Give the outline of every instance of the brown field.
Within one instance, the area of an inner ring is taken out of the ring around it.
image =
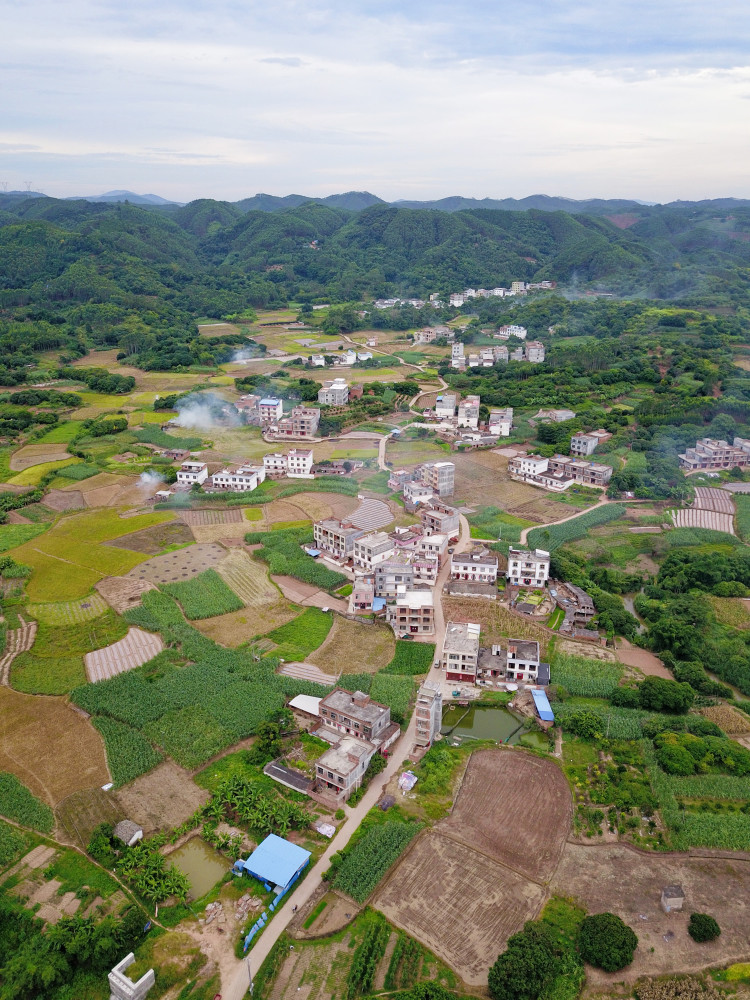
[[[144,580],[137,580],[130,577],[114,577],[107,577],[95,584],[97,590],[106,601],[118,614],[122,614],[127,609],[139,605],[142,601],[142,595],[149,590],[156,589],[150,581]]]
[[[358,498],[334,493],[315,493],[311,492],[296,494],[290,501],[297,508],[302,511],[300,518],[309,518],[314,521],[323,519],[331,516],[341,518],[345,517],[354,511],[359,503]],[[266,507],[274,508],[274,504],[282,503],[287,501],[275,501]]]
[[[101,823],[115,824],[126,817],[113,794],[106,792],[99,786],[75,792],[59,803],[55,810],[58,823],[71,842],[85,851],[94,829]]]
[[[440,833],[500,862],[527,877],[546,883],[555,870],[571,823],[572,802],[568,783],[562,771],[551,761],[523,753],[505,750],[483,750],[472,755],[451,815],[440,823]]]
[[[486,983],[487,971],[502,950],[507,939],[538,914],[545,897],[545,889],[491,859],[464,847],[434,829],[420,836],[392,875],[376,894],[374,905],[393,923],[421,941],[469,984],[478,985]]]
[[[0,769],[13,773],[39,797],[52,806],[75,791],[107,783],[110,779],[101,738],[89,721],[69,707],[62,698],[21,694],[5,686],[0,686]]]
[[[317,665],[326,673],[336,675],[343,673],[376,672],[386,666],[392,660],[395,653],[395,639],[392,629],[385,624],[365,625],[335,615],[332,628],[323,644],[307,658],[307,662]]]
[[[19,449],[11,456],[9,464],[12,471],[23,471],[35,465],[62,460],[72,457],[67,453],[67,443],[40,443],[27,445]]]
[[[78,490],[54,489],[48,492],[44,498],[44,504],[52,510],[58,512],[84,508],[86,504],[82,493]]]
[[[194,539],[190,528],[179,520],[149,527],[102,544],[146,554],[157,554],[163,549],[170,545],[191,543]]]
[[[727,705],[716,705],[716,706],[699,709],[701,715],[716,723],[724,732],[730,735],[747,734],[750,730],[750,719],[741,712]]]
[[[310,516],[302,506],[296,504],[296,497],[288,500],[275,500],[268,504],[264,505],[264,514],[267,525],[282,522],[310,520]],[[252,527],[248,527],[248,531],[253,530]]]
[[[590,914],[609,910],[620,916],[639,936],[639,945],[632,965],[613,975],[587,967],[588,985],[601,989],[608,984],[623,981],[631,982],[641,976],[691,972],[740,960],[748,960],[747,901],[750,896],[750,861],[669,854],[650,855],[619,845],[567,845],[550,887],[555,893],[580,900]],[[715,941],[696,945],[686,932],[690,912],[710,913],[719,923],[722,935]],[[681,884],[686,896],[684,913],[665,914],[660,907],[660,889],[669,884]]]
[[[450,457],[456,466],[456,478],[455,497],[462,502],[472,505],[496,505],[517,516],[540,523],[548,523],[572,515],[570,506],[556,500],[541,489],[522,483],[512,481],[507,472],[508,458],[495,450],[487,451],[476,451],[464,454],[455,453]]]
[[[516,750],[485,750],[472,755],[452,814],[419,838],[375,895],[374,905],[392,921],[427,945],[468,983],[478,985],[486,981],[487,970],[509,938],[538,913],[547,894],[544,885],[527,877],[549,880],[558,863],[571,823],[572,803],[567,783],[560,769],[553,763]]]
[[[228,647],[235,648],[244,642],[249,642],[257,636],[271,631],[296,617],[300,610],[293,610],[281,596],[275,605],[267,605],[260,614],[250,609],[245,609],[215,617],[195,621],[191,624],[212,640]]]
[[[671,672],[665,667],[662,661],[651,652],[633,645],[623,638],[618,639],[616,659],[620,662],[635,668],[645,675],[660,677],[666,679],[673,679]],[[594,647],[597,652],[609,652],[599,647]],[[557,647],[559,651],[565,651],[559,644]]]
[[[227,546],[236,546],[241,545],[247,532],[253,529],[249,522],[245,521],[244,523],[221,524],[200,526],[196,525],[190,529],[196,542],[204,544],[214,542],[223,544]],[[262,522],[254,522],[257,526],[262,527]]]
[[[267,567],[254,559],[244,550],[237,549],[229,553],[216,567],[218,573],[247,606],[262,616],[264,609],[279,602],[280,598],[279,591],[269,578]]]
[[[448,597],[443,595],[442,604],[445,621],[464,622],[473,622],[481,624],[482,644],[487,645],[497,641],[502,637],[537,640],[540,644],[541,657],[546,657],[549,644],[554,634],[542,626],[513,614],[503,605],[498,602],[479,598]],[[576,652],[580,654],[580,644],[576,643]]]
[[[179,516],[184,523],[190,527],[199,526],[225,525],[235,523],[244,523],[244,513],[239,507],[228,510],[216,510],[208,509],[188,510],[181,512]]]
[[[198,324],[198,327],[200,335],[207,338],[238,334],[242,332],[239,327],[230,323],[208,323],[206,324]]]
[[[135,579],[145,579],[157,584],[162,583],[177,582],[189,579],[210,568],[216,568],[218,563],[225,557],[226,551],[219,544],[197,544],[150,559],[134,568],[129,575]]]
[[[118,790],[116,798],[124,814],[142,826],[146,836],[160,829],[167,829],[179,826],[208,801],[209,793],[195,784],[186,771],[171,761],[167,761]]]
[[[69,487],[64,487],[63,491],[75,491],[83,493],[85,495],[90,492],[100,490],[106,487],[120,487],[128,481],[129,477],[103,472],[79,482],[72,482]]]

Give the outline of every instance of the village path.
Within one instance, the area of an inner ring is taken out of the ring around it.
[[[606,504],[614,502],[604,495],[603,498],[591,507],[584,510],[580,510],[570,515],[556,521],[542,523],[522,529],[520,535],[519,544],[522,545],[526,544],[527,537],[528,533],[536,528],[544,528],[564,523],[580,516]]]
[[[241,1000],[249,987],[251,973],[255,974],[294,916],[294,911],[307,903],[322,883],[322,875],[330,865],[332,855],[346,846],[366,815],[376,804],[389,780],[399,772],[404,762],[410,756],[416,737],[416,717],[413,713],[406,730],[397,743],[385,769],[371,784],[358,804],[351,808],[346,806],[347,818],[323,854],[300,885],[290,895],[285,904],[278,909],[246,958],[237,963],[234,975],[230,982],[222,982],[222,994],[226,1000]],[[438,577],[435,589],[436,631],[433,638],[437,649],[441,648],[445,633],[445,624],[440,597],[443,585],[448,578],[450,563],[449,559]],[[461,527],[459,541],[454,549],[458,552],[465,551],[471,544],[469,523],[462,514],[460,520]],[[432,666],[428,679],[441,681],[441,671]]]

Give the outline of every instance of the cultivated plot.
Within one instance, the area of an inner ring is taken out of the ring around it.
[[[705,487],[696,487],[694,500],[692,505],[695,509],[712,510],[722,513],[733,515],[735,511],[735,505],[731,494],[725,490]]]
[[[166,761],[117,791],[116,800],[123,813],[143,827],[147,836],[158,829],[170,829],[179,826],[208,801],[209,793],[195,784],[186,771],[171,761]]]
[[[162,651],[164,644],[160,635],[144,631],[136,627],[131,627],[124,638],[104,648],[85,654],[84,659],[87,678],[90,682],[105,680],[142,665]]]
[[[383,624],[364,625],[335,615],[331,630],[323,644],[306,658],[306,662],[320,667],[326,674],[337,675],[344,673],[375,672],[382,669],[390,663],[395,653],[395,638],[391,628]]]
[[[217,564],[226,556],[226,550],[214,542],[194,545],[150,559],[134,568],[129,575],[133,578],[147,580],[156,584],[180,582],[190,579],[210,568],[216,568]]]
[[[673,510],[669,512],[675,527],[702,528],[734,534],[734,526],[732,514],[722,513],[713,510],[688,508],[686,509]]]

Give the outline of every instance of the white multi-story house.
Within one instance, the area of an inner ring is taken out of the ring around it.
[[[208,468],[206,463],[194,461],[187,461],[182,463],[181,467],[177,472],[177,482],[188,485],[201,484],[208,478]]]
[[[272,397],[266,397],[261,399],[258,405],[258,412],[260,421],[263,426],[277,422],[283,415],[283,405],[282,400]]]
[[[490,649],[481,649],[479,656],[478,684],[491,684],[493,680],[548,685],[550,680],[549,664],[540,662],[540,654],[539,643],[534,640],[521,640],[510,638],[507,642],[507,650],[500,644],[493,644]]]
[[[363,777],[372,758],[378,750],[375,746],[367,741],[350,736],[345,736],[323,753],[316,763],[316,791],[325,798],[330,798],[336,804],[346,802],[361,785]]]
[[[539,341],[528,341],[525,346],[525,357],[528,362],[533,363],[542,363],[545,359],[545,348],[543,343]]]
[[[549,491],[562,492],[575,482],[599,488],[605,488],[610,481],[613,471],[611,466],[587,461],[568,456],[555,455],[548,459],[537,456],[524,456],[511,459],[508,464],[508,472],[511,479],[540,486]]]
[[[699,440],[693,448],[687,448],[685,453],[679,455],[680,466],[687,471],[740,468],[744,468],[750,465],[750,441],[736,435],[731,446],[727,441],[707,438]]]
[[[442,533],[432,533],[419,539],[416,546],[416,550],[421,556],[428,557],[437,562],[438,566],[442,565],[447,554],[447,550],[449,546],[449,535]]]
[[[329,518],[316,522],[313,527],[315,547],[319,550],[327,553],[339,560],[346,561],[353,556],[355,541],[364,534],[364,530],[346,522],[333,518]]]
[[[513,408],[509,407],[504,409],[494,409],[490,411],[488,423],[488,430],[491,435],[503,436],[505,437],[509,436],[512,428],[513,418]]]
[[[572,455],[581,456],[587,456],[593,453],[600,441],[598,436],[582,433],[573,434],[571,438],[570,450]]]
[[[252,491],[265,480],[266,476],[265,468],[244,465],[233,469],[224,469],[212,475],[206,483],[213,490],[224,490],[236,492]]]
[[[479,418],[480,398],[478,395],[470,395],[460,402],[458,408],[458,426],[477,430]]]
[[[510,293],[512,295],[524,295],[526,292],[526,283],[523,281],[512,281]]]
[[[405,483],[403,490],[404,500],[412,504],[424,503],[430,501],[435,494],[431,486],[421,482],[412,482]]]
[[[326,367],[326,357],[322,354],[315,354],[310,357],[310,363],[315,367]]]
[[[451,367],[459,369],[464,368],[466,363],[464,351],[464,344],[461,342],[457,342],[452,345],[451,358]]]
[[[454,293],[450,295],[449,304],[454,307],[459,308],[464,305],[465,299],[464,294],[458,293]]]
[[[431,488],[439,496],[449,496],[453,494],[455,486],[455,462],[426,462],[420,468],[420,476],[423,483]]]
[[[313,462],[313,453],[312,449],[291,449],[288,454],[287,458],[288,462],[288,469],[287,474],[289,478],[315,478],[312,472]]]
[[[529,333],[526,328],[520,325],[514,324],[510,324],[500,327],[494,335],[494,339],[507,340],[512,336],[524,341]]]
[[[388,604],[386,610],[386,619],[397,635],[407,634],[432,634],[435,630],[434,607],[434,597],[432,589],[408,589],[403,585],[398,588],[396,596],[393,602]]]
[[[354,565],[358,568],[367,572],[373,571],[377,565],[389,559],[395,551],[395,546],[393,541],[387,533],[380,531],[356,539],[354,543],[353,555]]]
[[[509,472],[516,472],[522,476],[537,476],[547,471],[548,465],[548,460],[539,455],[520,455],[513,459],[513,469],[511,470],[509,462]]]
[[[264,468],[267,476],[271,477],[280,476],[286,476],[288,465],[287,455],[283,453],[270,453],[263,456]]]
[[[488,584],[496,584],[498,573],[498,555],[481,546],[476,546],[468,552],[452,554],[451,559],[450,575],[452,580],[462,580],[479,583]]]
[[[456,413],[456,394],[443,394],[437,396],[435,407],[435,413],[438,419],[452,419]]]
[[[446,680],[462,683],[476,683],[479,653],[480,625],[475,623],[460,623],[448,622],[446,628],[440,660],[442,668],[445,672]]]
[[[510,548],[508,552],[506,578],[510,584],[523,587],[544,587],[549,579],[550,563],[550,553],[542,549],[526,550]]]
[[[415,720],[416,726],[415,743],[420,746],[430,747],[441,733],[442,719],[442,694],[440,684],[433,681],[425,681],[418,691],[415,708]]]

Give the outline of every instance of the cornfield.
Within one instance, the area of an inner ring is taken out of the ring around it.
[[[541,548],[551,552],[566,543],[585,537],[590,529],[605,524],[623,517],[625,513],[625,507],[620,504],[607,504],[592,509],[578,517],[560,524],[534,528],[527,534],[527,543],[530,548]]]
[[[596,697],[607,698],[618,685],[625,669],[619,664],[561,653],[557,653],[553,658],[551,666],[551,681],[562,686],[572,695],[582,697]]]
[[[419,829],[420,824],[391,821],[371,828],[345,856],[338,869],[333,885],[360,903],[364,902]]]
[[[0,772],[0,814],[14,821],[47,834],[52,830],[54,823],[53,815],[49,807],[34,796],[25,785],[21,783],[16,776],[6,772]]]

